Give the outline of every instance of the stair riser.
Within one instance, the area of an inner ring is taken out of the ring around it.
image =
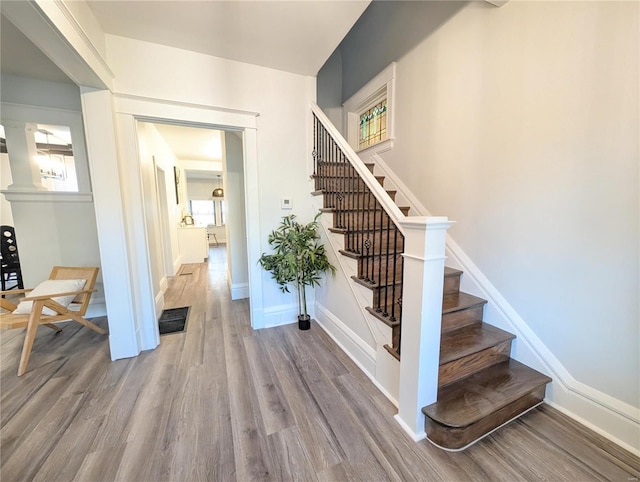
[[[442,333],[450,331],[481,321],[483,317],[483,305],[475,307],[449,313],[443,314],[442,319]]]
[[[394,312],[397,316],[399,312],[399,300],[402,296],[401,289],[396,284],[394,292],[392,285],[386,288],[377,288],[373,289],[373,308],[385,308],[390,313],[392,309],[392,304],[394,307]]]
[[[346,192],[361,193],[368,189],[368,187],[365,182],[358,178],[348,178],[330,177],[320,178],[316,177],[315,184],[315,190],[323,190],[326,192]],[[377,181],[382,186],[384,182],[384,176],[376,176]]]
[[[443,293],[444,295],[449,294],[454,294],[459,293],[460,289],[460,274],[448,276],[444,277],[444,288]]]
[[[455,428],[444,426],[434,421],[428,417],[425,417],[425,427],[428,438],[436,444],[447,449],[460,449],[475,441],[487,433],[521,414],[540,403],[544,399],[545,391],[544,385],[533,390],[526,395],[481,420],[466,427],[459,428]]]
[[[394,268],[394,256],[388,256],[369,258],[362,258],[358,260],[358,273],[367,277],[367,279],[373,280],[379,284],[387,284],[387,279],[391,282],[398,282],[402,279],[403,267],[403,260],[401,255],[395,255],[395,271]]]
[[[508,360],[510,356],[511,344],[511,339],[489,348],[447,363],[440,366],[438,385],[441,387],[466,377],[480,370]]]
[[[378,254],[382,251],[400,252],[404,252],[404,240],[398,231],[396,234],[394,226],[388,230],[378,231],[374,233],[370,232],[364,232],[350,231],[345,235],[345,248],[352,248],[351,251],[357,251],[358,254],[363,254],[367,252],[366,247],[366,240],[369,240],[370,247],[369,254]]]
[[[335,227],[351,229],[385,229],[394,225],[387,214],[380,215],[380,210],[375,211],[358,211],[334,212],[334,217],[333,222]]]
[[[330,192],[324,194],[323,207],[327,208],[346,209],[372,209],[377,206],[378,211],[380,206],[373,194],[353,193],[344,193],[341,195],[335,192]],[[388,194],[394,201],[395,197],[395,191],[389,191]]]
[[[344,177],[345,175],[350,176],[355,176],[356,172],[352,165],[347,162],[342,163],[320,163],[317,167],[316,174],[333,177]],[[374,164],[365,164],[372,174],[374,169]]]

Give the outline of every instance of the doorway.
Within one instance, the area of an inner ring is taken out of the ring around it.
[[[178,230],[196,231],[195,236],[207,237],[206,258],[210,251],[215,258],[215,269],[221,271],[220,261],[224,260],[226,266],[222,273],[227,282],[233,299],[249,298],[249,278],[247,257],[246,216],[243,136],[238,130],[218,129],[201,125],[173,124],[167,121],[137,120],[136,126],[143,192],[148,251],[156,315],[163,310],[167,278],[174,276],[184,262],[193,262],[193,247],[187,249],[181,242],[182,237],[175,234]],[[203,261],[202,256],[195,255],[199,261]]]

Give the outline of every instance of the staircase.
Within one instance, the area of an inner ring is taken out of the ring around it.
[[[354,168],[347,162],[327,162],[319,160],[314,174],[316,189],[312,195],[323,195],[323,207],[320,211],[333,214],[333,227],[329,230],[343,235],[345,249],[340,251],[341,254],[357,261],[357,274],[351,278],[356,282],[372,291],[372,306],[366,308],[369,313],[392,328],[392,344],[385,347],[396,359],[400,359],[400,333],[404,237],[392,221],[372,192],[360,178]],[[377,183],[384,185],[384,177],[376,176]],[[366,164],[367,168],[373,173],[373,164]],[[406,216],[409,208],[400,208]],[[395,192],[387,191],[393,200]]]
[[[485,300],[460,291],[460,281],[461,271],[445,267],[440,356],[438,383],[438,398],[436,402],[422,409],[425,416],[425,429],[428,439],[442,448],[450,450],[462,450],[492,431],[541,403],[544,399],[546,384],[552,382],[550,378],[510,358],[511,346],[514,335],[482,321]]]
[[[461,271],[445,267],[443,287],[442,318],[437,402],[423,408],[427,438],[436,445],[447,450],[462,450],[506,423],[542,403],[550,378],[510,358],[513,335],[482,321],[486,300],[460,291]],[[327,137],[322,124],[314,118],[315,195],[324,197],[322,211],[333,214],[333,227],[329,230],[343,235],[345,249],[339,252],[344,256],[357,260],[357,275],[352,277],[355,282],[372,290],[372,304],[366,309],[371,315],[392,328],[392,344],[384,346],[397,361],[401,359],[403,261],[404,237],[382,205],[331,137]],[[384,187],[384,177],[375,176],[376,182]],[[374,174],[374,164],[365,164],[368,170]],[[395,199],[395,191],[387,191],[389,198]],[[409,208],[400,208],[405,216]]]

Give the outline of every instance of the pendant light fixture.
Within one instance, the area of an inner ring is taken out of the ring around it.
[[[218,180],[217,182],[218,187],[214,189],[212,193],[212,197],[224,197],[224,191],[220,184],[220,175],[217,175]]]

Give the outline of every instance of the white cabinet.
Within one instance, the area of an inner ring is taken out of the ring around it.
[[[181,263],[203,263],[208,257],[208,252],[209,248],[207,236],[207,229],[203,227],[178,227],[178,244],[181,257]]]

